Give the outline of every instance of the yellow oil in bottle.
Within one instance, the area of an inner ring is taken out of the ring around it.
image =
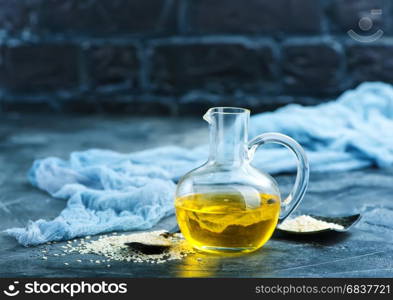
[[[219,253],[226,252],[248,252],[255,251],[266,243],[271,236],[276,226],[280,211],[280,200],[278,196],[266,194],[255,194],[250,197],[241,193],[225,194],[205,193],[207,194],[193,194],[176,198],[175,205],[177,218],[181,231],[187,240],[196,248],[206,251]]]

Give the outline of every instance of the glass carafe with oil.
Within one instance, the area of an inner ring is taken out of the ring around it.
[[[227,107],[210,108],[203,118],[210,124],[210,152],[208,161],[198,168],[191,171],[182,177],[178,183],[175,202],[176,214],[180,229],[186,239],[195,247],[204,251],[219,253],[248,252],[255,251],[261,247],[269,240],[278,222],[284,220],[297,206],[304,196],[307,187],[309,175],[309,168],[306,156],[301,146],[293,139],[285,135],[277,133],[265,133],[248,142],[248,124],[250,113],[247,109]],[[298,160],[297,174],[294,186],[291,192],[285,200],[281,201],[279,189],[274,179],[251,165],[255,151],[259,146],[268,143],[277,143],[283,145],[292,150]]]

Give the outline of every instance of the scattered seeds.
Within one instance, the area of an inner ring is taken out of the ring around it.
[[[163,263],[172,260],[181,259],[189,254],[194,253],[190,245],[186,243],[182,235],[178,234],[172,235],[168,237],[163,237],[162,234],[166,231],[154,231],[150,232],[143,232],[124,235],[102,235],[95,240],[84,243],[79,243],[74,246],[72,246],[68,252],[77,252],[80,254],[94,254],[103,256],[107,259],[99,260],[90,260],[90,262],[98,264],[108,262],[112,260],[119,261],[124,261],[140,263]],[[169,246],[167,250],[159,254],[145,254],[140,252],[125,245],[125,244],[134,242],[148,244],[154,244],[158,242],[166,242]]]
[[[103,256],[103,259],[89,259],[90,263],[100,264],[103,263],[109,268],[112,266],[108,263],[112,261],[122,261],[138,263],[143,263],[160,264],[168,261],[181,259],[190,254],[194,253],[192,247],[186,242],[181,234],[165,235],[166,231],[160,230],[161,231],[141,232],[129,234],[122,234],[114,233],[111,235],[103,235],[92,241],[90,236],[85,237],[86,241],[82,238],[72,242],[68,241],[66,245],[60,246],[63,253],[54,253],[53,256],[66,256],[66,254],[76,253],[84,255],[89,254],[93,254]],[[162,253],[154,254],[149,254],[143,253],[126,245],[126,243],[141,243],[146,245],[164,244],[168,245]],[[82,263],[82,259],[76,259],[77,262]],[[43,253],[49,253],[48,249],[41,252]],[[47,256],[43,256],[42,259],[47,261]],[[64,263],[67,267],[70,263]]]

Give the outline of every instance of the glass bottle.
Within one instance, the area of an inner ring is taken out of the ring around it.
[[[178,183],[175,202],[176,214],[180,229],[185,238],[196,248],[205,251],[217,253],[228,252],[249,252],[257,250],[269,240],[276,226],[278,221],[282,221],[298,206],[304,195],[308,184],[309,172],[309,165],[303,149],[296,141],[285,135],[277,133],[265,133],[248,142],[248,125],[250,114],[249,110],[241,108],[225,107],[216,107],[208,110],[204,117],[210,126],[210,154],[207,162],[183,176]],[[297,175],[293,189],[285,200],[281,201],[280,194],[276,181],[270,176],[257,169],[251,165],[252,159],[258,146],[268,143],[275,143],[283,145],[292,150],[298,160]]]

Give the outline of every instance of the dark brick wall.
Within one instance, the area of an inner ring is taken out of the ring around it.
[[[43,0],[0,0],[0,111],[35,111],[46,110],[70,112],[114,112],[146,114],[200,114],[202,110],[214,105],[228,105],[248,107],[256,111],[266,110],[290,103],[314,104],[334,98],[343,91],[365,81],[379,80],[393,83],[393,1],[388,0],[206,0]],[[371,42],[358,42],[346,33],[352,29],[366,38],[381,29],[384,37]],[[363,24],[372,28],[359,29],[359,20],[367,18]]]

